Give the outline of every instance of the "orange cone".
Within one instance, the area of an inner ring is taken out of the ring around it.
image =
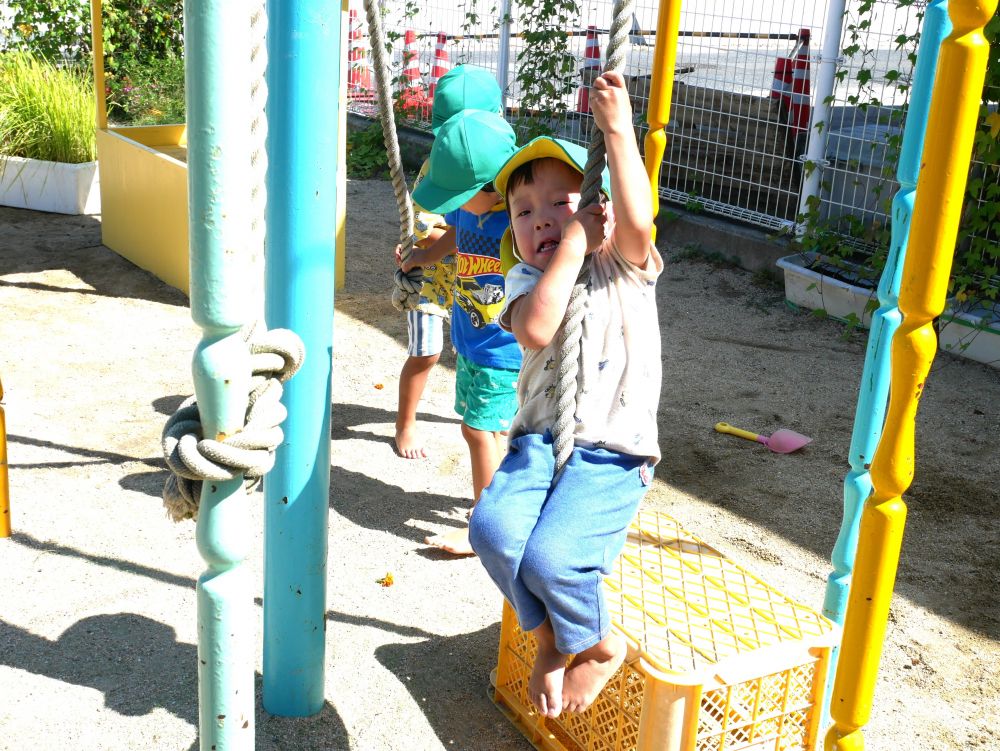
[[[349,9],[348,57],[348,75],[347,79],[348,91],[348,97],[354,99],[364,99],[373,97],[372,75],[368,60],[368,43],[355,9]]]
[[[446,47],[447,35],[443,32],[439,32],[437,36],[437,40],[435,48],[434,61],[431,71],[430,77],[429,98],[433,100],[437,84],[441,77],[445,75],[450,69],[450,63]]]
[[[599,74],[601,65],[601,54],[596,26],[590,25],[587,30],[584,63],[580,71],[583,81],[578,91],[577,112],[586,114],[590,112],[589,97],[589,88],[593,78]]]
[[[777,101],[782,122],[786,122],[791,96],[792,73],[791,58],[782,56],[775,59],[774,76],[770,92],[770,98]]]
[[[800,29],[797,52],[791,62],[791,82],[789,112],[789,125],[795,132],[803,132],[808,128],[811,115],[810,76],[810,53],[809,49],[810,35],[810,29]]]
[[[404,39],[403,60],[404,64],[403,73],[404,85],[400,95],[400,105],[407,116],[429,119],[430,107],[430,102],[423,83],[418,63],[418,53],[415,48],[416,42],[416,34],[411,28],[405,31]]]

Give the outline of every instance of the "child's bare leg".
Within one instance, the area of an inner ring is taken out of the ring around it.
[[[473,492],[473,509],[484,487],[489,485],[502,458],[501,447],[503,438],[497,433],[472,428],[462,422],[462,434],[468,444],[472,468]],[[425,538],[426,543],[456,555],[470,555],[475,554],[468,540],[468,527],[465,527]]]
[[[575,712],[582,712],[589,708],[601,691],[623,662],[627,652],[627,645],[622,637],[612,632],[598,643],[575,656],[566,672],[563,690],[563,706],[566,711]]]
[[[541,715],[554,718],[559,715],[563,707],[563,685],[567,656],[559,652],[555,646],[555,637],[550,623],[547,618],[541,626],[533,630],[538,646],[538,650],[528,686],[528,696]]]
[[[398,409],[395,429],[395,444],[398,454],[404,458],[415,459],[427,457],[427,452],[420,441],[417,433],[416,418],[417,409],[430,372],[440,355],[436,354],[428,356],[410,355],[405,362],[400,374],[399,383]]]

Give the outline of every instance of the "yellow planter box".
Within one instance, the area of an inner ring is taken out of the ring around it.
[[[102,238],[103,244],[177,289],[189,292],[186,125],[136,127],[113,127],[97,130],[97,148],[101,174]]]

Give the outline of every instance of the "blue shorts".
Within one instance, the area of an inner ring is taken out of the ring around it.
[[[464,424],[477,430],[495,432],[503,432],[508,430],[517,411],[517,398],[516,387],[519,371],[481,366],[458,354],[456,365],[456,385],[455,410],[462,418]]]
[[[428,356],[439,355],[443,350],[443,327],[444,317],[417,310],[411,310],[407,312],[408,332],[408,348],[407,352],[409,356]]]
[[[522,629],[530,632],[549,618],[555,635],[556,648],[563,654],[577,654],[609,635],[610,623],[603,592],[603,580],[610,572],[626,540],[627,530],[652,479],[652,466],[648,459],[597,448],[575,447],[555,485],[552,484],[554,460],[550,433],[521,435],[510,441],[509,451],[473,510],[469,532],[470,543],[486,569],[516,612]]]

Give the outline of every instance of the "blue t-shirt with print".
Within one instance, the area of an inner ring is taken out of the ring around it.
[[[479,366],[517,370],[521,364],[521,351],[513,335],[494,323],[504,304],[504,281],[500,261],[500,240],[510,223],[505,210],[495,210],[479,216],[460,209],[445,214],[445,222],[456,230],[456,273],[450,331],[452,341],[458,353]]]

